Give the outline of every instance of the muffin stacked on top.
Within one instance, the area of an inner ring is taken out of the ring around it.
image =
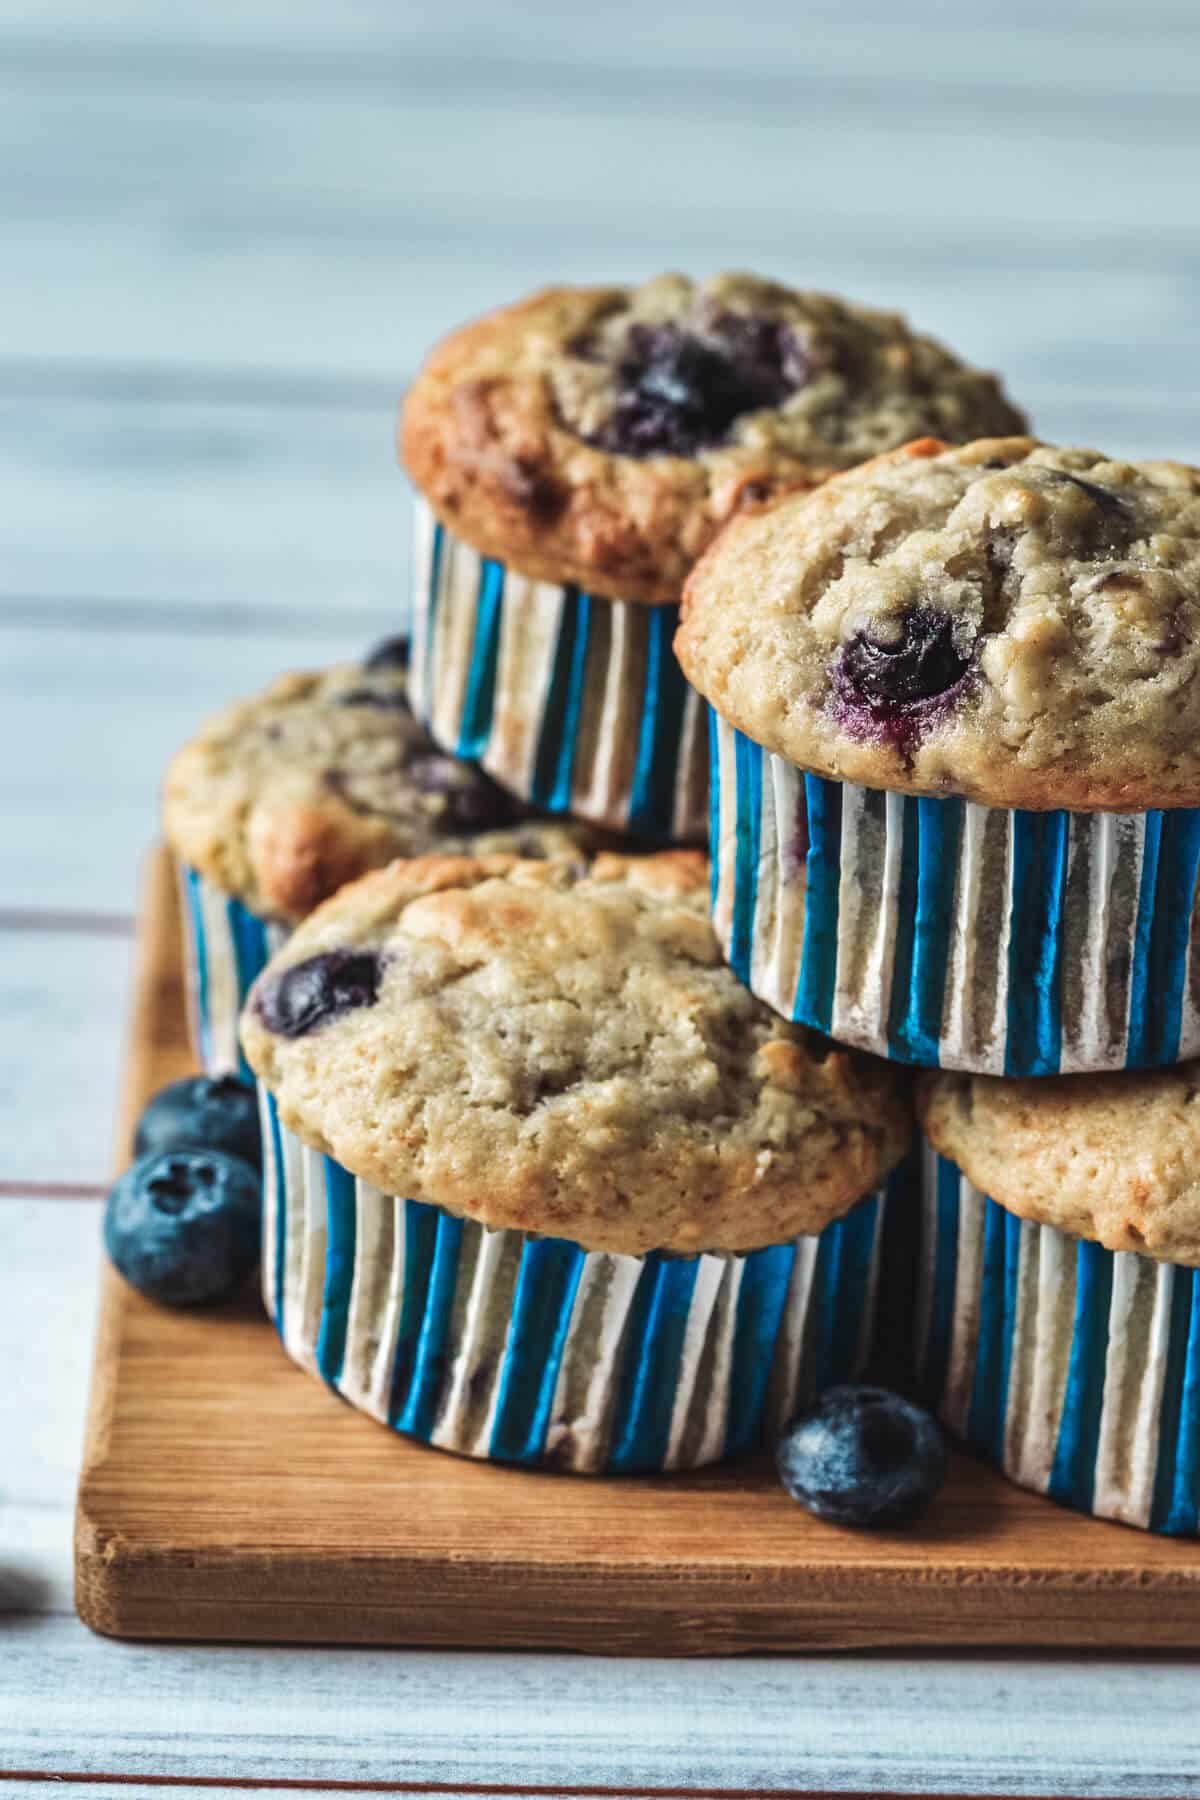
[[[707,723],[671,651],[687,572],[727,521],[931,430],[960,441],[1024,424],[994,382],[893,317],[740,275],[696,283],[671,275],[634,289],[551,289],[455,333],[434,352],[408,394],[400,445],[419,494],[411,673],[394,645],[355,667],[287,678],[215,719],[174,761],[167,780],[166,826],[185,873],[202,1050],[216,1067],[239,1057],[234,1022],[262,1093],[266,1167],[264,1291],[289,1352],[356,1403],[407,1434],[473,1454],[595,1471],[691,1467],[751,1444],[809,1393],[856,1372],[872,1342],[886,1185],[912,1129],[902,1073],[781,1018],[725,966],[708,915],[708,866],[699,854],[660,848],[703,838],[709,806]]]
[[[1190,1172],[1197,1139],[1186,1060],[1200,1053],[1200,733],[1200,471],[1003,437],[956,448],[918,441],[730,527],[690,576],[676,648],[686,673],[712,704],[715,925],[733,967],[778,1013],[907,1064],[965,1072],[925,1077],[917,1104],[931,1146],[925,1160],[925,1275],[917,1340],[928,1378],[950,1423],[1022,1481],[1091,1510],[1161,1529],[1194,1532],[1200,1493],[1199,1201]]]

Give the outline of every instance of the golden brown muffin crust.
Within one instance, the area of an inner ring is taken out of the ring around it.
[[[633,288],[549,288],[459,329],[435,348],[406,397],[399,436],[402,460],[444,524],[482,552],[534,578],[589,587],[612,598],[656,603],[676,602],[688,570],[722,524],[741,509],[793,488],[806,489],[878,452],[930,431],[954,440],[1025,427],[993,377],[970,368],[932,340],[913,333],[902,318],[741,274],[722,274],[699,283],[672,273]],[[720,428],[698,425],[698,390],[723,387],[725,411],[738,407],[737,383],[747,404]],[[635,423],[629,430],[631,368],[642,369]]]
[[[942,1073],[921,1078],[916,1106],[922,1127],[937,1151],[956,1164],[976,1188],[1016,1215],[1101,1244],[1112,1251],[1132,1251],[1177,1264],[1200,1266],[1200,1061],[1162,1070],[1016,1080]]]
[[[430,1201],[489,1225],[539,1232],[618,1252],[744,1250],[822,1229],[878,1184],[905,1149],[911,1125],[903,1078],[882,1063],[842,1050],[779,1018],[749,993],[723,963],[707,915],[707,863],[695,852],[642,857],[601,856],[589,874],[577,864],[432,857],[393,864],[344,890],[311,915],[256,984],[242,1021],[245,1049],[291,1130],[385,1192]],[[350,968],[377,996],[292,1035],[288,995],[324,969]]]

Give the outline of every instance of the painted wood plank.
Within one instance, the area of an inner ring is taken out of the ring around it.
[[[706,1663],[418,1652],[348,1652],[116,1645],[93,1638],[73,1620],[22,1621],[4,1635],[5,1679],[0,1682],[0,1742],[7,1767],[78,1774],[93,1770],[211,1779],[270,1775],[284,1780],[476,1782],[573,1789],[597,1783],[651,1794],[656,1788],[727,1787],[739,1792],[795,1791],[954,1794],[1152,1796],[1200,1793],[1200,1766],[1194,1722],[1195,1665],[1175,1659],[1008,1662],[984,1659],[822,1657]]]
[[[330,626],[268,629],[260,616],[249,629],[180,635],[113,624],[101,612],[94,629],[66,624],[57,630],[0,626],[0,734],[13,753],[0,759],[0,812],[8,822],[0,840],[0,905],[16,908],[60,908],[127,912],[133,909],[139,860],[158,833],[158,790],[165,761],[209,713],[240,693],[252,693],[285,667],[316,667],[360,655],[391,622],[382,616],[368,633],[358,612],[343,632],[335,620]],[[98,992],[95,981],[123,981],[125,947],[112,941],[73,947],[53,942],[34,956],[0,936],[24,1030],[44,1035],[69,1027],[74,1006],[86,1014],[108,1004],[101,1068],[113,1069],[123,1009],[108,985]],[[63,1131],[59,1151],[46,1144],[55,1173],[95,1174],[95,1146],[82,1158]],[[87,1131],[90,1140],[110,1100],[105,1097]],[[16,1156],[5,1142],[0,1162]],[[19,1173],[34,1174],[37,1165],[27,1161]],[[101,1054],[91,1038],[85,1055]]]

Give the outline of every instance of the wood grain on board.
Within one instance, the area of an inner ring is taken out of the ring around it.
[[[77,1604],[84,1620],[99,1631],[124,1637],[544,1648],[677,1654],[886,1645],[1200,1647],[1200,1548],[1081,1518],[1013,1487],[971,1459],[956,1458],[949,1484],[928,1521],[893,1535],[848,1533],[818,1523],[787,1499],[764,1464],[736,1464],[692,1476],[606,1480],[521,1472],[461,1460],[403,1440],[353,1411],[286,1358],[253,1301],[213,1314],[168,1313],[141,1299],[110,1273],[106,1275],[76,1535]],[[184,1026],[174,887],[169,858],[157,852],[148,869],[123,1114],[125,1137],[147,1094],[191,1066]]]

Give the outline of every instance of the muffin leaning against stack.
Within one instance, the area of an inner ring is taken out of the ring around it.
[[[379,646],[363,664],[280,676],[258,695],[225,708],[171,759],[164,786],[164,829],[180,867],[187,971],[194,1041],[203,1066],[213,1073],[239,1068],[238,1017],[253,979],[299,920],[345,882],[394,858],[472,841],[484,849],[507,849],[528,857],[568,854],[597,836],[585,827],[539,822],[477,769],[442,755],[413,717],[407,702],[407,641],[395,638]]]
[[[549,812],[570,812],[636,836],[683,843],[704,837],[707,814],[707,746],[702,714],[671,653],[680,595],[688,570],[726,519],[784,490],[813,487],[833,473],[927,431],[958,441],[1025,425],[995,383],[893,316],[739,273],[698,282],[668,274],[634,288],[550,288],[461,328],[435,349],[409,391],[401,424],[401,453],[418,491],[413,674],[414,707],[444,750],[480,762],[502,785]]]
[[[593,865],[442,856],[398,862],[345,888],[303,923],[256,983],[242,1022],[245,1051],[261,1082],[267,1162],[264,1291],[288,1352],[358,1406],[402,1432],[472,1456],[611,1473],[696,1466],[752,1446],[815,1388],[854,1374],[869,1346],[883,1209],[880,1186],[907,1146],[911,1123],[901,1081],[882,1064],[842,1051],[775,1017],[724,967],[706,915],[707,864],[696,852],[600,858]]]

